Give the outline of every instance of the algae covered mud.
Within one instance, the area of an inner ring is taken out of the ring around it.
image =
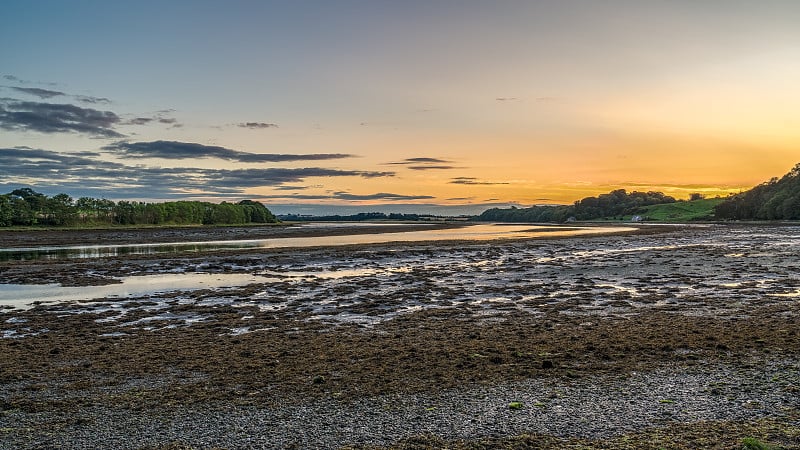
[[[0,315],[0,448],[198,447],[311,448],[398,446],[407,448],[491,446],[641,448],[736,447],[747,437],[791,448],[800,446],[800,331],[797,326],[800,285],[800,228],[793,226],[713,226],[653,228],[613,235],[501,240],[402,242],[302,248],[271,248],[109,256],[101,258],[23,260],[0,262],[0,282],[18,289],[80,289],[42,303],[10,301]]]

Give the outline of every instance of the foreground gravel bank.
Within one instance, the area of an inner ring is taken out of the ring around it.
[[[0,448],[67,448],[80,449],[156,447],[167,444],[206,448],[336,448],[345,446],[388,445],[419,435],[433,435],[445,439],[468,440],[533,433],[563,437],[602,439],[652,427],[711,421],[752,422],[765,417],[785,417],[786,435],[780,443],[788,448],[800,445],[800,436],[790,434],[800,432],[800,393],[800,361],[753,359],[734,367],[703,362],[681,370],[666,369],[620,376],[603,376],[572,380],[560,379],[535,379],[518,382],[450,389],[439,393],[397,394],[343,401],[332,399],[286,399],[279,407],[269,408],[227,406],[217,403],[172,409],[158,408],[134,411],[103,406],[87,407],[67,414],[48,412],[32,414],[13,411],[3,412]],[[521,402],[521,409],[509,408],[511,402]]]

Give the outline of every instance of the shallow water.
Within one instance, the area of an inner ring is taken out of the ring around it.
[[[97,286],[62,286],[58,284],[29,285],[7,284],[0,284],[0,306],[11,306],[17,308],[22,308],[34,302],[47,303],[80,301],[103,298],[125,298],[154,295],[160,293],[188,290],[207,289],[244,285],[259,282],[275,281],[278,279],[246,274],[230,274],[187,273],[173,274],[165,274],[125,277],[121,279],[121,283]]]
[[[45,246],[39,247],[0,249],[0,261],[77,258],[81,259],[130,255],[202,252],[227,250],[267,248],[281,248],[352,245],[357,244],[373,244],[395,242],[422,242],[456,240],[470,240],[519,239],[552,236],[576,236],[607,233],[619,233],[637,230],[632,227],[566,227],[562,229],[553,226],[545,227],[525,225],[480,224],[450,229],[418,230],[404,232],[285,238],[238,240],[225,240],[201,242],[184,242],[126,245]],[[352,225],[348,223],[302,225],[308,228],[329,228],[344,227]],[[425,224],[406,224],[415,228]]]
[[[206,318],[217,306],[231,306],[241,312],[241,326],[231,327],[231,334],[257,331],[246,323],[255,310],[328,322],[360,323],[367,326],[415,311],[437,308],[455,308],[493,322],[518,312],[538,314],[555,311],[564,314],[633,316],[647,307],[688,315],[746,315],[752,306],[768,304],[796,308],[800,286],[800,227],[710,227],[650,235],[612,236],[557,240],[496,241],[489,245],[364,247],[357,249],[315,249],[284,255],[280,261],[261,255],[232,255],[218,258],[209,264],[205,259],[172,260],[169,266],[153,266],[151,262],[131,263],[130,272],[149,275],[121,277],[123,284],[97,287],[64,288],[57,285],[37,286],[0,285],[0,304],[25,307],[35,300],[75,302],[63,307],[64,313],[111,311],[119,313],[102,320],[130,326],[157,327],[159,320],[172,326],[182,320],[185,326]],[[138,309],[137,318],[151,318],[132,325],[123,317]],[[24,324],[7,323],[0,330],[22,329]]]

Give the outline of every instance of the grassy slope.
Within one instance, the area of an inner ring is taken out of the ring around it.
[[[713,210],[715,206],[725,200],[724,198],[712,198],[692,201],[685,201],[667,204],[652,205],[644,208],[638,215],[640,215],[647,220],[663,222],[683,222],[699,220],[713,220]]]

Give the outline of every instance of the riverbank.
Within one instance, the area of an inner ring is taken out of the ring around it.
[[[441,244],[400,244],[161,257],[111,258],[67,263],[31,262],[23,267],[30,272],[64,271],[84,278],[180,272],[282,274],[281,278],[239,287],[156,293],[141,297],[97,299],[0,312],[0,448],[70,447],[173,448],[445,447],[600,448],[736,448],[746,436],[792,448],[800,446],[800,336],[797,328],[798,240],[791,228],[707,227],[646,234],[505,242]],[[2,264],[0,274],[4,281],[17,265]]]
[[[404,232],[413,227],[424,227],[424,229],[446,229],[462,227],[466,223],[427,223],[412,222],[406,223],[391,222],[381,223],[365,223],[355,224],[350,223],[276,224],[237,226],[125,227],[88,229],[54,228],[0,230],[0,248],[79,245],[121,245],[167,243],[192,241],[201,242],[208,241],[330,236],[342,235]]]

